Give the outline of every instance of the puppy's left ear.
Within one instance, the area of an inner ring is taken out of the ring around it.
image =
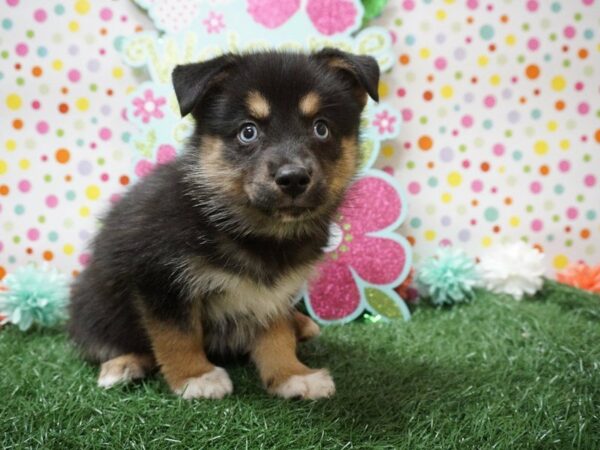
[[[195,109],[201,102],[208,92],[225,78],[228,70],[235,64],[235,58],[232,54],[228,54],[203,62],[176,66],[172,73],[172,81],[176,95],[180,108],[181,116],[184,117]]]
[[[378,90],[378,86],[380,74],[378,63],[373,57],[364,55],[356,55],[332,48],[325,48],[312,56],[317,60],[323,61],[332,69],[343,72],[351,77],[358,85],[365,92],[375,101],[379,101]]]

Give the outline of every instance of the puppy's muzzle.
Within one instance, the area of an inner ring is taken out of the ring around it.
[[[278,169],[274,178],[279,189],[286,195],[293,199],[303,194],[308,188],[311,182],[311,171],[303,166],[291,164],[285,164]]]

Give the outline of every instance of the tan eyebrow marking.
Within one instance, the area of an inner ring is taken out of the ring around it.
[[[320,97],[316,92],[312,91],[302,97],[299,103],[299,107],[302,114],[306,116],[314,116],[318,112],[320,105]]]
[[[262,94],[257,91],[250,91],[247,97],[246,101],[246,105],[251,115],[258,119],[265,119],[269,117],[270,111],[270,106],[267,100]]]
[[[346,61],[340,58],[332,58],[328,63],[330,67],[335,68],[346,70],[353,72],[354,72],[354,70],[352,66]]]

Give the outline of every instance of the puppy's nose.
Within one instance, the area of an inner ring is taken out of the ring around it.
[[[306,168],[297,165],[287,164],[278,169],[275,175],[275,182],[284,193],[294,198],[305,192],[311,180],[310,175]]]

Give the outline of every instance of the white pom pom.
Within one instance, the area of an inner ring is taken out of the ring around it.
[[[543,283],[544,267],[544,255],[538,250],[518,240],[518,242],[500,247],[481,257],[478,267],[482,287],[496,293],[502,293],[510,295],[517,300],[521,300],[525,294],[532,295],[540,289]]]

